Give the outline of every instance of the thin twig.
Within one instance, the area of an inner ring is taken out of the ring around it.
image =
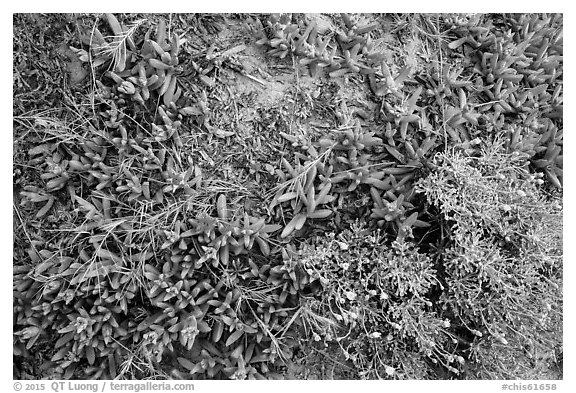
[[[19,219],[23,230],[30,244],[35,251],[37,255],[40,255],[33,242],[27,230],[22,217],[17,206],[16,206],[13,201],[13,207]]]
[[[439,62],[438,71],[438,75],[439,85],[442,86],[444,82],[443,79],[443,60],[441,44],[441,36],[439,35],[437,36],[438,44]],[[442,114],[443,120],[442,125],[444,136],[444,146],[445,152],[448,148],[448,137],[446,127],[446,123],[445,110],[444,105],[441,105]],[[439,16],[436,17],[437,31],[440,32],[439,20]]]

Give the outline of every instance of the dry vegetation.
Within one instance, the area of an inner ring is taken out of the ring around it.
[[[182,379],[562,379],[562,287],[563,15],[523,14],[432,15],[396,14],[71,15],[14,14],[13,192],[14,196],[14,377],[24,379],[57,378]]]

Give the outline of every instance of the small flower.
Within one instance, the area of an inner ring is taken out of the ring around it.
[[[348,300],[353,301],[357,298],[357,297],[356,293],[352,292],[353,291],[348,291],[346,292],[345,293],[345,294],[348,299]]]
[[[314,333],[313,336],[314,341],[318,342],[319,340],[320,342],[321,338],[317,333]]]
[[[521,190],[517,190],[516,192],[518,196],[522,197],[526,197],[526,193],[525,192]]]
[[[373,332],[369,334],[369,337],[373,339],[376,339],[381,337],[381,333],[379,332]]]
[[[152,344],[156,344],[157,343],[158,335],[155,331],[153,331],[146,333],[143,337],[145,342]]]
[[[459,370],[451,366],[447,366],[447,369],[452,372],[456,374],[459,374]]]
[[[396,329],[401,329],[401,325],[397,324],[398,323],[391,322],[390,325]]]
[[[380,299],[382,300],[386,300],[390,297],[389,296],[387,293],[383,292],[381,292],[380,295]]]
[[[347,271],[349,268],[350,264],[345,262],[346,263],[342,263],[341,266],[344,271]]]
[[[184,337],[188,339],[195,338],[199,331],[196,327],[192,326],[189,326],[182,329],[181,333]]]
[[[171,295],[175,296],[179,293],[179,289],[177,287],[173,286],[166,288],[166,292]]]
[[[50,281],[45,284],[44,291],[45,294],[51,293],[55,291],[60,288],[60,284],[61,285],[59,281],[55,280],[56,281]]]
[[[337,243],[340,248],[340,249],[344,251],[349,249],[349,248],[348,244],[347,244],[343,242],[338,241],[335,243]]]
[[[77,333],[79,334],[80,333],[86,329],[88,325],[88,321],[86,318],[82,317],[77,317],[75,324]]]
[[[385,371],[388,376],[393,376],[395,372],[395,369],[393,367],[389,366],[385,366]]]
[[[236,370],[230,377],[230,379],[235,380],[245,380],[247,376],[246,372],[241,370]]]
[[[450,326],[450,321],[447,319],[442,322],[442,326],[445,328],[449,328]]]
[[[75,292],[73,290],[69,289],[62,292],[61,291],[58,295],[58,298],[62,298],[65,302],[67,305],[73,300],[75,296]]]

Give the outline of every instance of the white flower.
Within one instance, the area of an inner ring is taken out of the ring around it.
[[[450,326],[450,321],[447,319],[442,322],[442,326],[445,328],[449,328]]]
[[[341,266],[344,271],[347,271],[349,268],[350,264],[345,262],[344,264],[343,262]]]
[[[393,376],[395,372],[395,369],[394,368],[390,366],[386,366],[385,369],[386,374],[389,376]]]
[[[345,294],[347,298],[351,301],[355,300],[357,297],[357,296],[354,292],[350,291],[347,291]]]
[[[143,337],[145,341],[152,344],[156,344],[157,343],[158,335],[155,331],[150,331],[152,332],[145,333]]]
[[[75,323],[76,331],[78,334],[85,330],[88,326],[88,324],[89,324],[87,319],[83,317],[77,317]]]
[[[381,337],[381,333],[379,332],[373,332],[369,334],[369,337],[374,339],[379,338]]]
[[[348,244],[347,244],[343,242],[337,241],[337,243],[341,250],[345,250],[344,251],[349,249],[349,248]]]

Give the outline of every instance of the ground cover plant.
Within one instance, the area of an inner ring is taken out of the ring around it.
[[[558,14],[157,14],[15,14],[13,55],[14,335],[14,377],[22,379],[282,379],[286,378],[413,379],[562,379],[563,18]]]

